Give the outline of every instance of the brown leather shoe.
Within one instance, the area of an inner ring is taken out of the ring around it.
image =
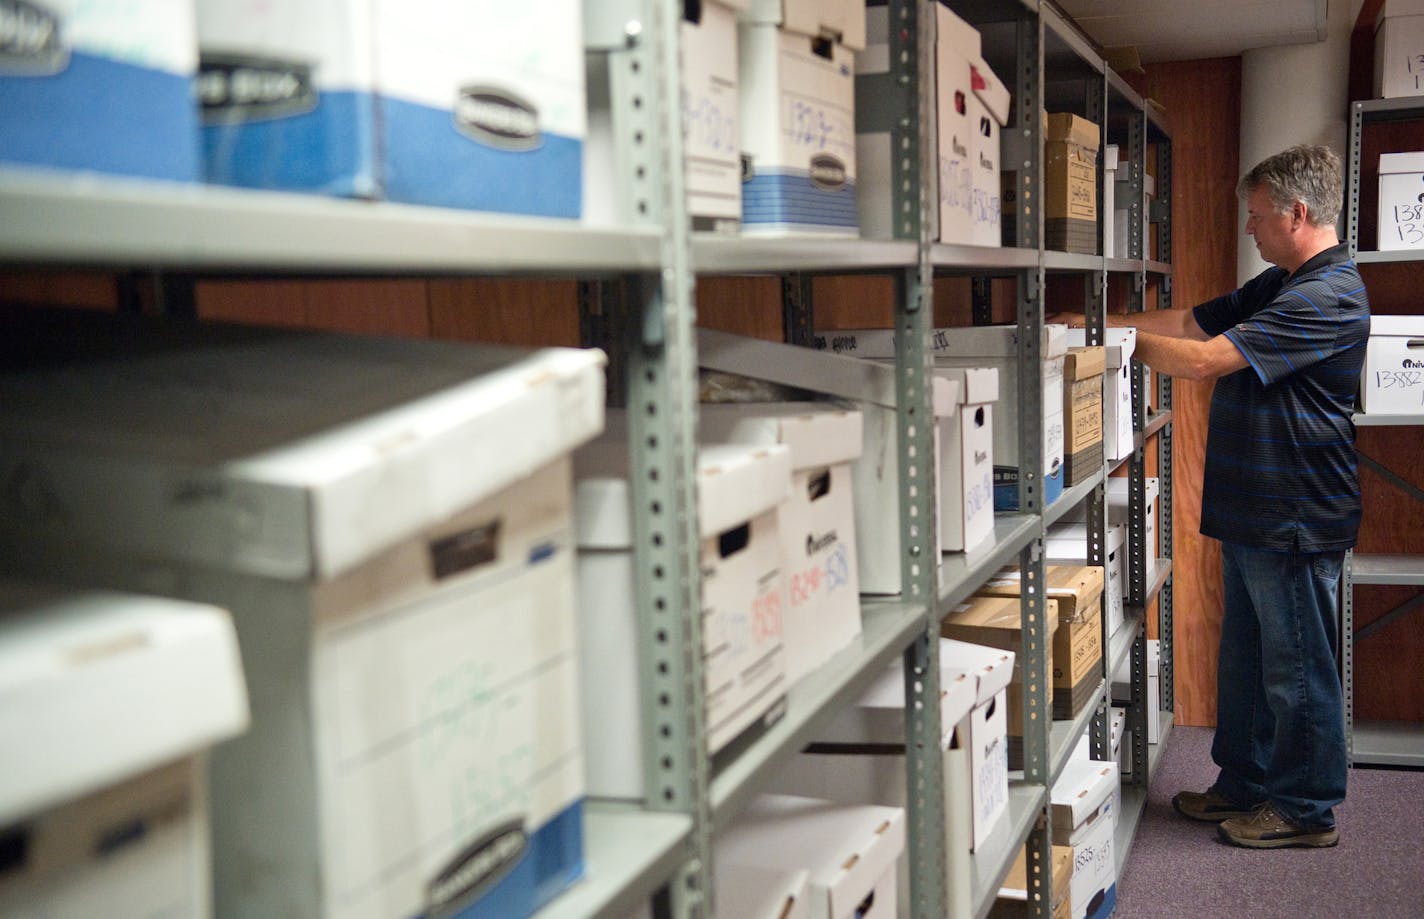
[[[1214,791],[1209,790],[1205,792],[1182,791],[1173,797],[1172,802],[1174,809],[1184,816],[1197,821],[1218,823],[1228,819],[1249,817],[1257,811],[1258,807],[1242,808]]]
[[[1261,806],[1251,817],[1229,819],[1219,825],[1218,832],[1222,839],[1235,845],[1252,848],[1269,849],[1287,847],[1332,847],[1338,843],[1339,833],[1335,827],[1306,827],[1282,816],[1271,804]]]

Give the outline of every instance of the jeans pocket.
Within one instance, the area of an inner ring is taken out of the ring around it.
[[[1317,578],[1328,580],[1337,580],[1342,572],[1344,553],[1326,553],[1318,553],[1313,556],[1311,563],[1312,574]]]

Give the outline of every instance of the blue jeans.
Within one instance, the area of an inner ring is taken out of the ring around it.
[[[1224,606],[1217,684],[1217,725],[1211,755],[1221,771],[1212,789],[1243,808],[1269,801],[1284,817],[1309,827],[1334,826],[1333,808],[1345,798],[1347,769],[1343,723],[1343,693],[1336,669],[1337,613],[1343,553],[1304,553],[1272,551],[1222,542]]]

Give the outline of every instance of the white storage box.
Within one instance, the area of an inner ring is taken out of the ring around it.
[[[85,919],[98,915],[207,917],[213,914],[206,761],[207,749],[246,730],[249,712],[236,639],[228,613],[216,607],[117,592],[73,591],[9,581],[0,584],[0,760],[4,763],[0,794],[0,817],[9,855],[0,884],[0,915]]]
[[[788,603],[782,622],[788,682],[793,683],[820,666],[861,632],[856,546],[855,503],[852,487],[852,464],[862,451],[862,414],[820,403],[702,405],[698,425],[703,443],[786,444],[791,452],[791,485],[789,498],[779,506],[779,526]]]
[[[865,46],[864,7],[855,0],[760,0],[743,16],[739,28],[739,111],[743,162],[742,231],[747,234],[815,233],[858,236],[854,63],[855,53]]]
[[[964,787],[963,769],[967,766],[973,818],[971,835],[966,839],[952,835],[951,844],[961,850],[965,841],[973,851],[984,842],[1007,811],[1008,788],[1007,689],[1013,674],[1015,656],[1013,652],[947,639],[941,641],[941,664],[944,671],[951,674],[963,673],[977,680],[975,703],[971,712],[967,741],[969,756],[952,759],[951,787]],[[962,799],[956,806],[964,806]]]
[[[695,230],[736,231],[741,219],[741,159],[737,12],[747,9],[751,0],[711,0],[684,8],[684,13],[696,9],[700,15],[696,22],[685,17],[680,21],[684,176],[688,212]],[[628,210],[634,200],[629,167],[632,126],[614,125],[610,93],[611,70],[624,65],[618,58],[628,46],[627,23],[638,20],[641,11],[635,2],[583,2],[587,56],[587,89],[589,100],[588,142],[584,160],[583,202],[585,222],[601,225],[635,222],[637,215]]]
[[[701,643],[704,665],[707,747],[715,763],[740,749],[737,739],[753,737],[783,714],[787,684],[782,623],[788,605],[778,518],[791,486],[791,449],[783,444],[706,446],[699,451],[697,480],[699,537],[701,541]],[[624,415],[611,413],[608,433],[576,453],[579,594],[584,718],[606,742],[590,746],[587,755],[589,791],[596,796],[642,800],[648,789],[640,743],[641,708],[636,653],[638,642],[629,459]]]
[[[1424,202],[1420,202],[1420,193],[1424,186],[1424,152],[1382,153],[1379,159],[1378,231],[1377,248],[1382,251],[1424,249]],[[1424,16],[1416,17],[1424,25]]]
[[[809,872],[805,869],[766,868],[756,865],[722,862],[717,859],[717,851],[713,849],[713,875],[715,886],[715,907],[717,915],[747,919],[810,919],[812,914]]]
[[[1144,483],[1144,563],[1150,586],[1157,557],[1158,538],[1157,525],[1157,502],[1160,492],[1159,477],[1147,476]],[[1129,508],[1130,500],[1129,489],[1130,483],[1128,477],[1114,476],[1106,480],[1106,501],[1107,523],[1111,525],[1118,524],[1130,529]],[[1085,509],[1080,507],[1073,516],[1080,520]],[[1131,585],[1125,581],[1126,594],[1130,595]],[[1125,574],[1131,575],[1127,572],[1125,561]]]
[[[0,519],[0,559],[58,577],[217,603],[233,611],[252,695],[253,729],[213,755],[213,819],[218,913],[235,916],[369,917],[467,905],[471,883],[511,869],[466,915],[523,915],[582,873],[582,782],[568,451],[602,426],[602,354],[566,349],[527,351],[321,334],[43,314],[18,332],[89,349],[84,359],[0,375],[5,412],[0,422],[0,472],[9,479],[22,469],[45,489],[53,513]]]
[[[197,112],[192,100],[192,82],[197,68],[197,46],[192,3],[167,0],[47,0],[43,3],[6,2],[0,34],[6,60],[0,78],[0,161],[71,170],[126,174],[148,178],[192,182],[200,177]]]
[[[1424,95],[1424,16],[1424,4],[1416,0],[1386,0],[1379,9],[1374,38],[1374,58],[1373,89],[1375,97],[1388,98]]]
[[[1105,328],[1105,356],[1106,368],[1103,397],[1103,446],[1105,459],[1109,461],[1123,460],[1131,456],[1134,449],[1134,424],[1132,390],[1133,379],[1132,358],[1136,343],[1136,327]],[[1068,347],[1082,347],[1086,345],[1086,332],[1082,329],[1068,329]]]
[[[863,416],[864,449],[851,468],[856,507],[857,565],[861,593],[894,594],[901,593],[901,556],[898,478],[898,430],[895,411],[896,391],[893,366],[818,353],[808,348],[787,345],[698,328],[698,357],[703,367],[805,389],[850,400]],[[937,494],[943,481],[942,429],[953,422],[958,406],[957,386],[952,380],[934,378],[931,405],[937,421],[933,433],[937,459],[934,470]],[[935,525],[936,545],[943,546],[937,505]]]
[[[998,371],[994,368],[936,368],[934,373],[957,383],[959,395],[958,422],[941,426],[941,489],[939,493],[941,537],[943,551],[970,551],[991,537],[994,529],[993,450],[993,407],[998,398]]]
[[[767,791],[827,799],[844,804],[873,804],[903,808],[907,806],[903,661],[897,659],[862,695],[816,735],[816,739],[770,780]],[[970,851],[972,828],[967,812],[972,802],[969,761],[970,712],[976,701],[978,678],[950,665],[942,665],[940,692],[941,751],[944,759],[946,842],[956,852]],[[908,864],[901,863],[898,894],[905,903],[909,888]]]
[[[1011,97],[1010,92],[982,58],[971,59],[971,76],[973,91],[969,99],[969,105],[974,145],[972,149],[972,207],[971,211],[972,233],[970,242],[975,245],[995,247],[1001,245],[1002,227],[1001,177],[1000,168],[1001,129],[1008,121]]]
[[[1424,316],[1372,316],[1365,363],[1361,372],[1360,393],[1362,410],[1367,413],[1387,415],[1392,414],[1415,415],[1424,414]]]
[[[1158,639],[1147,639],[1147,677],[1145,685],[1146,698],[1145,707],[1148,730],[1147,735],[1149,745],[1159,743],[1161,715],[1160,670],[1160,644]],[[1125,659],[1114,676],[1111,686],[1112,701],[1127,704],[1131,702],[1131,657]]]
[[[713,840],[717,863],[808,871],[811,919],[892,919],[897,916],[896,869],[906,842],[904,809],[878,806],[848,806],[811,798],[770,794],[757,797],[731,826]]]
[[[377,152],[374,43],[375,6],[346,0],[315,0],[307,3],[259,4],[234,0],[196,0],[200,74],[197,86],[203,117],[202,137],[207,181],[220,184],[301,191],[361,198],[379,198],[382,188]]]
[[[1118,217],[1115,198],[1119,153],[1119,147],[1114,144],[1105,144],[1102,149],[1103,169],[1101,223],[1101,229],[1105,253],[1110,257],[1122,258],[1126,256],[1119,249],[1116,239],[1116,224]]]
[[[1050,796],[1051,806],[1052,840],[1055,844],[1072,846],[1074,850],[1074,866],[1071,885],[1072,916],[1076,919],[1109,915],[1115,902],[1116,864],[1113,847],[1117,816],[1113,801],[1114,792],[1121,788],[1118,763],[1090,760],[1069,761],[1053,786]]]
[[[1128,587],[1126,577],[1126,526],[1122,524],[1107,524],[1105,528],[1105,546],[1103,556],[1105,575],[1104,593],[1106,614],[1103,647],[1110,648],[1110,639],[1122,625]],[[1070,522],[1055,524],[1047,533],[1044,551],[1046,564],[1087,564],[1087,524]]]

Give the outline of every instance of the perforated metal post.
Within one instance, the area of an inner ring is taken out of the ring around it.
[[[1347,760],[1347,766],[1354,766],[1353,728],[1354,724],[1353,703],[1353,650],[1354,644],[1353,561],[1354,551],[1349,549],[1345,555],[1340,586],[1341,604],[1339,639],[1342,684],[1343,688],[1343,710]]]
[[[1173,555],[1174,513],[1174,462],[1173,423],[1170,419],[1158,434],[1159,507],[1158,516],[1158,556],[1170,559]],[[1158,593],[1159,615],[1159,687],[1160,703],[1162,711],[1174,711],[1174,568]],[[1172,144],[1169,138],[1160,138],[1157,143],[1158,169],[1157,183],[1158,199],[1162,209],[1158,227],[1159,257],[1169,261],[1172,253],[1172,201],[1173,173]],[[1158,410],[1169,414],[1173,409],[1173,380],[1168,374],[1158,374]],[[1159,309],[1172,309],[1172,274],[1164,274],[1159,281]]]

